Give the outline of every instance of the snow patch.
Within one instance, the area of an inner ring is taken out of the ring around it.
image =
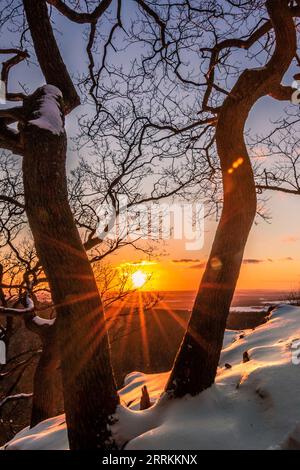
[[[67,435],[64,414],[47,420],[30,429],[27,427],[20,432],[6,445],[1,449],[4,450],[64,450],[69,448]]]
[[[52,326],[55,322],[55,318],[51,319],[46,319],[38,316],[34,316],[32,320],[36,325],[41,326],[47,325]]]

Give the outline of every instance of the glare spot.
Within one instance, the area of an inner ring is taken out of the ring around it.
[[[242,157],[240,157],[234,161],[232,165],[228,170],[228,174],[232,174],[237,168],[243,164],[244,160],[244,158]]]
[[[212,269],[216,270],[220,270],[222,266],[222,264],[221,260],[217,257],[213,257],[211,260],[210,264],[211,264]]]

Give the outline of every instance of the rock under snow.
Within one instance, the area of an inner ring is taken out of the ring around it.
[[[126,377],[124,388],[120,390],[121,404],[118,409],[118,422],[111,428],[116,439],[121,444],[127,443],[126,448],[131,450],[140,449],[279,449],[300,448],[300,366],[293,364],[299,355],[292,347],[300,338],[300,307],[281,305],[274,310],[269,321],[254,330],[245,330],[243,334],[235,332],[226,332],[223,349],[215,385],[198,396],[166,401],[163,397],[158,400],[168,377],[168,373],[147,375],[135,371]],[[63,415],[38,424],[35,428],[22,430],[5,448],[9,450],[20,449],[68,449],[64,417]],[[141,389],[146,384],[152,401],[156,401],[155,405],[143,411],[138,411]],[[247,350],[250,361],[243,363],[243,354]],[[231,369],[224,365],[230,363]]]

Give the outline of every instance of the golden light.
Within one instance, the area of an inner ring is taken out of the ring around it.
[[[147,279],[147,274],[140,270],[136,270],[131,276],[132,283],[135,288],[141,288],[146,283]]]

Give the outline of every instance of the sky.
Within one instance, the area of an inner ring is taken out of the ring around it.
[[[300,196],[276,192],[269,192],[264,194],[268,198],[265,208],[269,216],[268,222],[257,216],[249,237],[246,247],[237,288],[256,290],[262,289],[283,291],[300,291],[300,215],[299,210]],[[165,240],[163,246],[166,256],[158,256],[156,265],[145,266],[140,269],[153,273],[150,282],[145,285],[145,289],[164,290],[197,290],[207,261],[217,224],[212,220],[204,220],[204,247],[197,251],[190,251],[186,249],[186,240]],[[282,111],[282,104],[270,98],[264,98],[257,103],[249,116],[246,127],[255,131],[262,128],[266,129],[271,128],[271,123]],[[116,254],[114,264],[127,262],[132,259],[137,262],[141,254],[128,250]],[[285,83],[291,83],[293,71],[289,71],[285,79]]]
[[[300,291],[300,215],[299,210],[300,196],[276,192],[269,192],[264,194],[268,200],[264,207],[269,216],[268,222],[257,216],[249,237],[246,247],[237,288],[256,290],[262,289],[283,291]],[[197,290],[207,261],[217,225],[215,221],[204,219],[204,245],[199,251],[190,251],[186,249],[186,240],[165,240],[163,246],[166,256],[158,256],[156,265],[144,266],[140,269],[153,273],[150,282],[145,285],[145,289],[162,290]],[[249,116],[246,127],[254,131],[271,128],[271,123],[282,111],[282,104],[270,98],[264,98],[256,104]],[[128,250],[116,254],[114,264],[123,263],[131,260],[138,261],[141,254]],[[289,71],[285,79],[285,83],[291,83],[293,71]]]
[[[289,196],[275,193],[271,198],[269,204],[272,220],[268,223],[258,219],[256,224],[252,228],[247,244],[237,288],[242,289],[257,289],[296,291],[300,286],[300,236],[299,201],[297,196]],[[216,226],[216,222],[205,220],[204,247],[197,251],[187,251],[185,245],[187,240],[176,240],[164,241],[163,247],[166,254],[154,259],[155,264],[137,266],[137,269],[153,274],[145,289],[162,290],[196,290],[199,284],[211,246]],[[140,253],[128,249],[119,251],[112,259],[113,264],[118,265],[132,261],[137,264],[140,259]]]
[[[239,289],[261,289],[294,290],[300,286],[300,224],[299,209],[300,197],[277,193],[269,194],[268,209],[271,216],[269,223],[258,218],[252,229],[246,248],[245,255],[238,284]],[[196,290],[199,284],[209,252],[216,226],[216,222],[205,219],[204,244],[202,249],[195,251],[187,251],[185,245],[185,240],[172,240],[164,243],[159,252],[163,250],[165,254],[155,256],[152,264],[144,264],[136,268],[151,274],[151,279],[145,288],[157,290]],[[63,20],[57,14],[56,23],[58,29],[63,29],[63,35],[56,33],[65,60],[73,72],[80,70],[81,66],[86,65],[85,46],[81,28]],[[270,122],[282,109],[282,105],[267,98],[259,102],[252,111],[246,126],[254,130],[270,127]],[[43,83],[43,78],[37,66],[33,64],[29,66],[21,64],[13,70],[10,88],[15,89],[19,82],[26,84],[31,92]],[[110,262],[116,266],[131,262],[138,263],[141,259],[141,253],[126,248],[111,257]],[[76,114],[77,110],[73,115],[67,118],[66,126],[69,136],[75,135],[76,129]],[[71,168],[75,166],[78,157],[69,150],[67,167]],[[8,47],[13,38],[1,35],[0,38],[2,47]],[[292,70],[284,77],[287,83],[292,84]]]

